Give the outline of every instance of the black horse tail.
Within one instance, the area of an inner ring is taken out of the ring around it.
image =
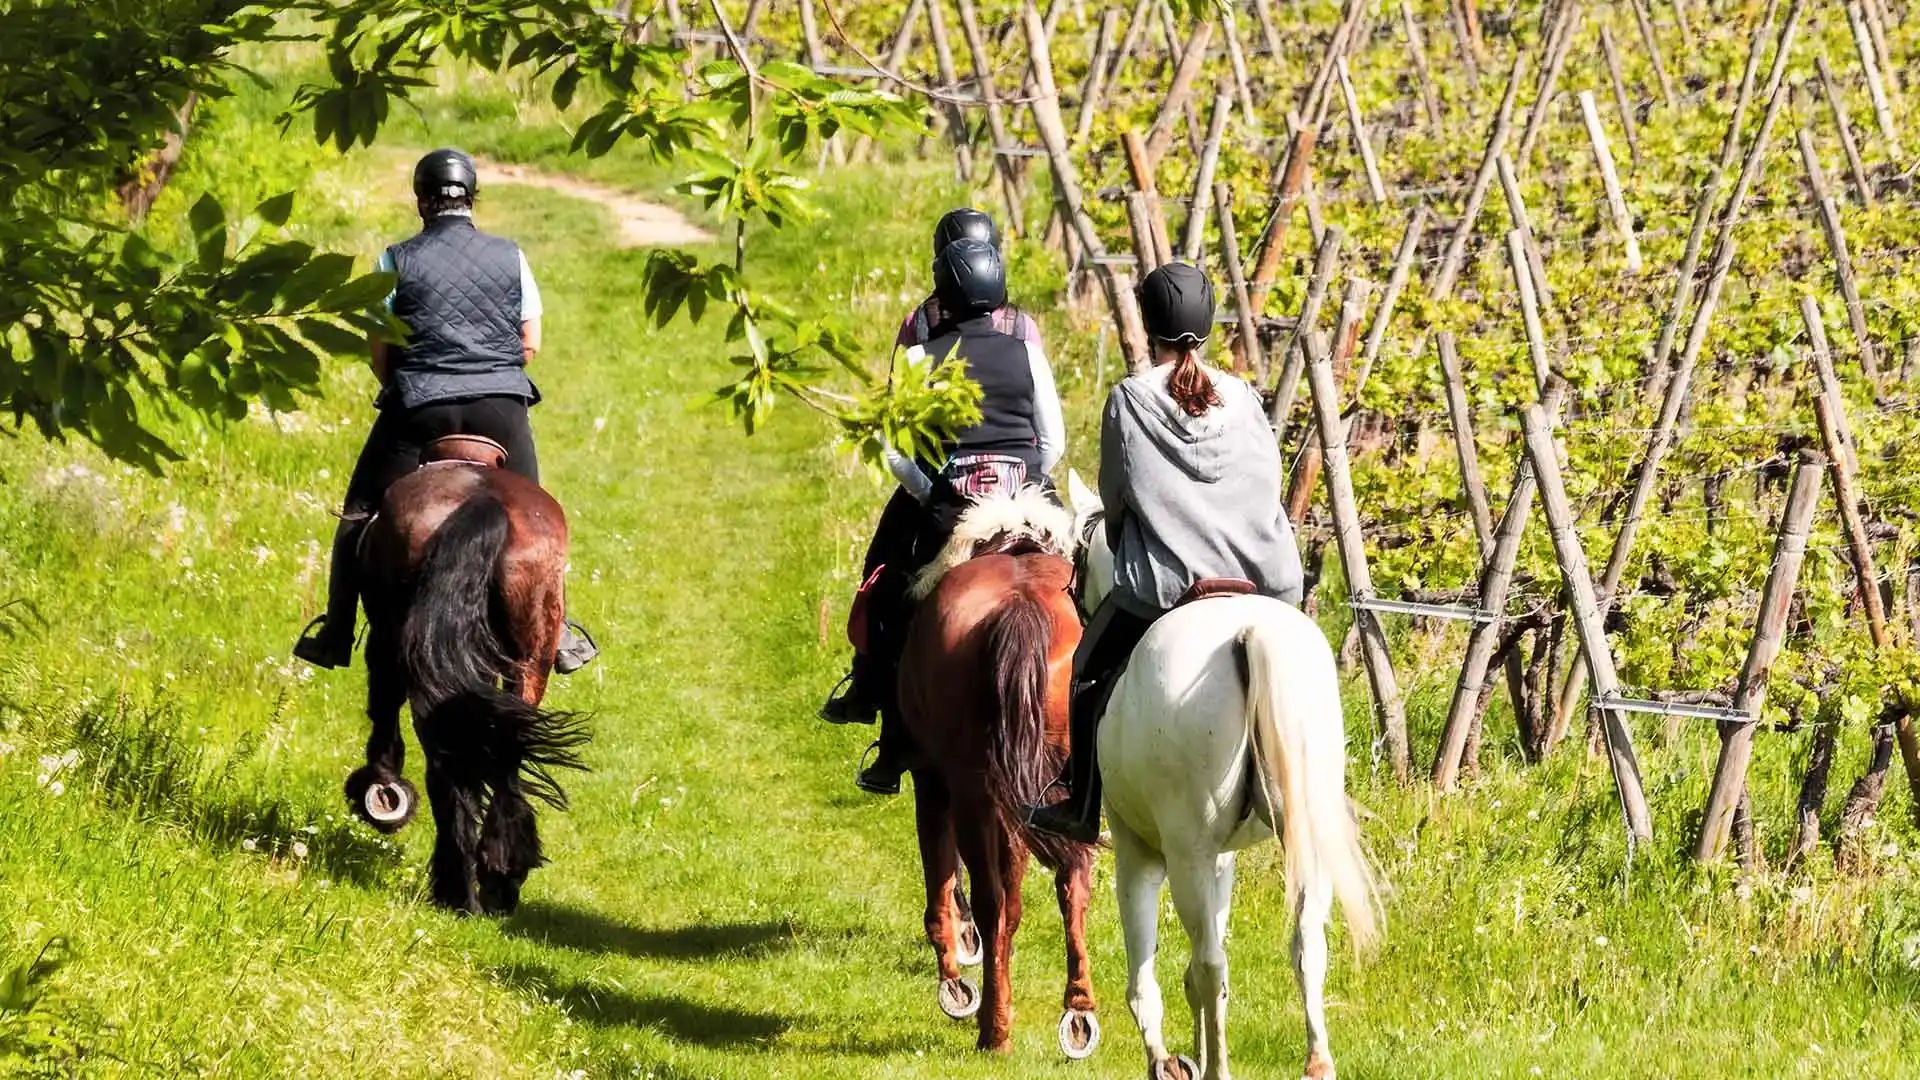
[[[539,709],[498,688],[512,662],[494,626],[494,608],[501,602],[496,575],[510,534],[507,509],[491,493],[479,492],[451,513],[426,545],[400,642],[411,683],[410,695],[424,752],[463,787],[479,783],[497,785],[518,772],[526,793],[563,809],[567,801],[551,770],[586,768],[578,751],[589,740],[583,718],[574,713]]]
[[[1046,741],[1047,708],[1052,626],[1045,608],[1031,596],[1019,592],[1005,602],[984,624],[999,716],[989,729],[986,777],[988,792],[1003,820],[1046,865],[1057,867],[1069,856],[1067,841],[1026,826],[1027,809],[1039,804],[1062,762]]]

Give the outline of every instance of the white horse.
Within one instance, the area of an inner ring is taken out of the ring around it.
[[[1298,918],[1291,954],[1306,1008],[1306,1078],[1332,1080],[1336,1073],[1328,1045],[1324,987],[1328,964],[1326,926],[1337,897],[1357,948],[1376,938],[1376,893],[1344,789],[1345,737],[1335,658],[1317,624],[1294,607],[1272,598],[1249,595],[1200,600],[1178,608],[1157,621],[1135,650],[1112,692],[1097,734],[1098,759],[1115,856],[1117,891],[1129,968],[1128,1002],[1144,1037],[1150,1080],[1229,1080],[1226,1034],[1227,966],[1225,947],[1236,850],[1278,835],[1284,846],[1287,893]],[[1170,880],[1175,907],[1192,945],[1184,986],[1194,1016],[1197,1062],[1170,1055],[1163,1038],[1163,1000],[1154,972],[1161,885]],[[1098,497],[1074,474],[1068,489],[1086,547],[1078,586],[1084,610],[1093,611],[1113,585],[1114,571]]]

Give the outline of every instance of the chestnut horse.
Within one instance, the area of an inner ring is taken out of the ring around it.
[[[537,484],[499,467],[506,453],[495,443],[472,436],[452,436],[429,447],[427,464],[392,485],[361,546],[367,618],[368,714],[372,724],[364,766],[349,776],[345,792],[354,812],[383,832],[395,832],[411,820],[419,797],[402,775],[404,745],[399,726],[400,706],[407,702],[426,763],[426,783],[437,832],[429,874],[434,902],[462,914],[511,912],[529,871],[544,863],[529,795],[562,809],[567,801],[551,770],[584,767],[577,753],[589,738],[578,716],[539,709],[561,634],[568,535],[562,507]]]
[[[1038,803],[1065,760],[1071,661],[1081,625],[1071,595],[1072,518],[1033,487],[1015,496],[988,497],[969,508],[938,560],[922,575],[913,592],[922,598],[910,627],[899,671],[900,713],[917,749],[911,764],[927,900],[923,923],[939,968],[939,1005],[955,1020],[978,1014],[978,1048],[1001,1052],[1010,1049],[1010,955],[1022,914],[1021,890],[1030,851],[1053,871],[1067,938],[1067,980],[1058,1040],[1069,1058],[1086,1058],[1100,1041],[1084,931],[1093,848],[1028,831],[1022,809]],[[962,938],[975,927],[984,946],[984,993],[960,975]],[[962,862],[970,882],[972,927],[956,899]]]

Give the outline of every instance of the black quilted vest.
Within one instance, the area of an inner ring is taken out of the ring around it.
[[[490,396],[518,396],[532,403],[540,397],[525,372],[521,327],[520,253],[513,241],[479,232],[469,217],[445,214],[429,222],[418,235],[390,248],[398,275],[392,312],[413,331],[406,345],[392,352],[392,391],[404,408],[416,408],[430,403]]]
[[[994,329],[991,316],[982,316],[935,326],[935,335],[923,346],[934,362],[940,362],[958,345],[958,357],[965,361],[967,375],[982,387],[981,422],[959,433],[945,448],[950,457],[971,454],[1003,454],[1020,458],[1027,465],[1029,480],[1037,482],[1041,473],[1032,370],[1026,345],[1018,338]]]

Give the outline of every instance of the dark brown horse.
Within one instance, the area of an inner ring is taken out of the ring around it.
[[[550,770],[583,767],[577,753],[588,739],[579,717],[540,709],[561,633],[568,537],[564,512],[536,483],[498,467],[505,452],[485,439],[457,435],[430,448],[426,465],[391,486],[362,546],[367,617],[368,714],[372,722],[364,766],[349,777],[345,792],[354,811],[381,831],[394,833],[413,817],[418,796],[402,776],[404,745],[399,726],[400,706],[409,703],[426,765],[426,783],[437,831],[430,874],[435,903],[466,914],[511,912],[528,873],[543,862],[530,795],[563,809],[566,799]]]
[[[1066,758],[1071,661],[1081,630],[1070,589],[1073,566],[1048,539],[1072,534],[1069,517],[1054,528],[1007,525],[1008,517],[1048,514],[1026,496],[979,503],[968,515],[920,590],[925,593],[908,634],[899,674],[902,716],[917,746],[912,771],[927,899],[924,928],[937,957],[940,1006],[955,1019],[978,1014],[980,1049],[1003,1052],[1010,1048],[1011,1005],[1009,959],[1022,914],[1021,889],[1030,851],[1053,871],[1067,938],[1067,980],[1059,1031],[1061,1049],[1072,1059],[1089,1056],[1100,1040],[1084,933],[1093,848],[1029,832],[1021,808],[1037,804]],[[971,916],[984,946],[984,994],[961,976],[960,945],[969,923],[956,898],[957,876],[963,861],[971,884]]]

